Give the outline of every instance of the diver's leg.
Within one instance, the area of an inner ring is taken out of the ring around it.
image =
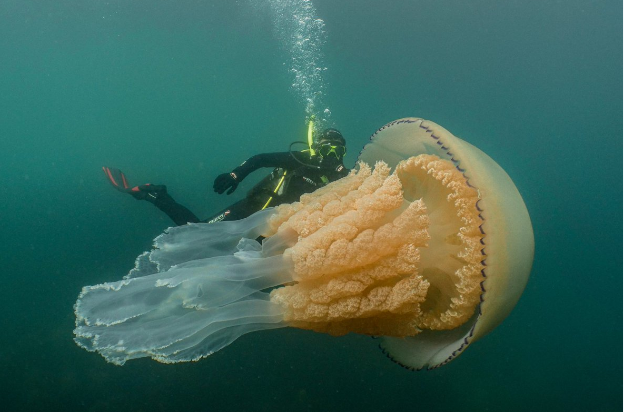
[[[222,221],[231,221],[243,219],[262,209],[261,205],[253,199],[247,198],[235,203],[212,217],[201,222],[210,224]],[[264,236],[260,236],[254,240],[261,244]]]
[[[196,215],[184,206],[178,203],[168,194],[164,185],[150,185],[147,189],[147,194],[143,199],[153,204],[171,218],[175,224],[179,226],[189,223],[197,223],[199,220]],[[159,189],[152,190],[157,187]],[[144,192],[142,188],[140,192]]]
[[[255,202],[249,200],[246,198],[242,200],[237,202],[222,210],[215,215],[207,219],[202,221],[206,223],[213,223],[221,221],[226,221],[239,220],[247,217],[259,210],[259,209]]]
[[[190,222],[196,223],[200,220],[187,208],[177,203],[167,192],[166,186],[148,184],[137,186],[131,188],[126,177],[121,170],[115,168],[103,167],[103,170],[110,183],[118,190],[131,195],[138,200],[146,200],[153,204],[170,217],[176,225],[183,225]]]

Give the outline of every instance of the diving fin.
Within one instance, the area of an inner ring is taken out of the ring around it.
[[[118,191],[132,195],[136,200],[146,200],[153,201],[166,195],[167,191],[165,185],[153,185],[149,183],[133,187],[130,186],[126,177],[122,171],[116,168],[102,167],[103,171],[110,182]]]
[[[129,186],[128,182],[125,176],[121,170],[115,168],[103,167],[103,171],[112,185],[118,190],[125,193],[128,193],[132,191]]]

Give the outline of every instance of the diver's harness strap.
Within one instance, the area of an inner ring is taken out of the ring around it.
[[[261,209],[262,210],[263,210],[268,207],[270,203],[273,199],[274,195],[278,193],[279,190],[282,186],[284,182],[285,178],[287,174],[287,170],[284,170],[284,171],[274,190],[273,189],[273,193]]]
[[[270,204],[276,194],[280,194],[280,189],[285,189],[285,183],[288,172],[287,170],[284,170],[278,182],[271,195],[264,205],[261,209],[262,210],[266,209]],[[323,174],[320,178],[322,184],[320,185],[321,187],[326,185],[330,182],[328,177]],[[300,176],[308,183],[313,186],[318,186],[316,182],[312,179],[305,176]],[[277,172],[280,169],[276,169]]]
[[[315,117],[313,114],[309,120],[307,135],[307,142],[296,141],[291,143],[289,147],[289,151],[294,160],[295,160],[303,166],[310,168],[321,169],[319,165],[304,163],[295,156],[292,149],[293,145],[298,144],[308,144],[308,150],[303,150],[300,152],[308,152],[310,159],[314,158],[316,156],[316,152],[314,148],[314,123]],[[264,205],[261,210],[267,208],[284,183],[287,173],[285,169],[272,194]],[[330,182],[327,176],[324,175],[320,177],[323,186],[327,185]],[[314,186],[317,184],[311,179],[305,176],[301,176],[304,180]],[[234,179],[236,180],[236,176],[234,175]]]

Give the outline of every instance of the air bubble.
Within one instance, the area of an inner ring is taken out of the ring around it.
[[[317,117],[317,128],[324,128],[328,123],[331,112],[328,108],[319,113],[317,109],[325,106],[322,101],[323,94],[321,91],[326,88],[322,74],[327,68],[323,63],[324,56],[322,50],[326,41],[325,22],[317,16],[316,9],[310,0],[268,0],[269,5],[273,14],[273,21],[276,33],[283,47],[290,54],[290,65],[289,70],[294,78],[291,88],[305,106],[306,118]]]

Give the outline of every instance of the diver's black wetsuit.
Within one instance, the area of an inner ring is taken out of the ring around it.
[[[250,190],[245,198],[235,203],[203,222],[212,223],[224,220],[236,220],[244,218],[264,208],[276,206],[283,203],[291,203],[299,200],[301,195],[312,192],[328,183],[344,177],[349,173],[349,169],[345,168],[341,161],[331,157],[323,159],[319,156],[310,156],[308,152],[280,152],[254,155],[232,171],[238,183],[251,173],[259,168],[272,167],[273,171]],[[179,204],[164,190],[162,194],[146,198],[171,218],[179,226],[190,222],[194,223],[201,222],[190,210]]]

